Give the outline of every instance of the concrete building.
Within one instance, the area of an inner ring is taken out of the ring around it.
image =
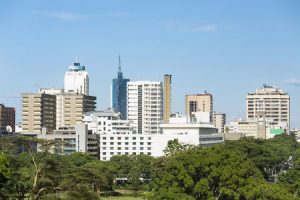
[[[159,127],[162,129],[162,134],[138,134],[129,123],[127,120],[122,120],[119,113],[115,112],[112,110],[107,110],[105,111],[89,112],[84,115],[84,123],[87,124],[88,128],[93,134],[98,135],[100,140],[99,144],[100,150],[100,160],[110,160],[112,156],[119,155],[135,155],[144,154],[154,156],[163,156],[164,154],[163,150],[166,148],[169,140],[177,139],[182,143],[195,145],[208,146],[221,143],[224,141],[223,134],[216,133],[216,130],[213,125],[205,123],[200,124],[198,123],[191,123],[187,121],[187,118],[171,117],[170,120],[170,124],[164,124]]]
[[[36,133],[38,134],[42,132],[42,129],[46,129],[46,131],[50,133],[55,129],[56,125],[56,99],[55,95],[53,95],[42,93],[25,93],[23,94],[22,95],[22,132],[29,132]]]
[[[121,70],[121,64],[120,55],[119,58],[118,78],[112,80],[111,102],[111,106],[116,112],[120,112],[121,114],[122,119],[127,119],[127,84],[130,80],[129,79],[125,79],[123,78],[123,74]]]
[[[288,133],[287,129],[283,128],[286,127],[285,123],[277,122],[276,123],[268,121],[264,112],[258,112],[259,116],[260,117],[256,120],[242,121],[231,122],[227,125],[225,125],[225,139],[230,138],[237,134],[241,137],[251,137],[263,139],[268,139],[272,138],[276,135],[286,133]]]
[[[246,97],[246,121],[257,120],[259,117],[259,112],[265,112],[266,121],[270,124],[273,123],[276,125],[278,123],[285,124],[289,133],[290,123],[290,96],[284,92],[280,89],[275,87],[264,85],[263,88],[256,89],[256,93],[249,93]]]
[[[185,108],[186,116],[190,117],[188,118],[193,118],[192,112],[209,112],[210,114],[210,123],[213,123],[213,95],[205,92],[204,94],[186,95],[185,98]]]
[[[2,104],[0,104],[0,133],[3,132],[15,132],[15,108],[11,107],[6,107]],[[7,130],[7,129],[11,129],[12,130]],[[9,127],[11,128],[6,128]]]
[[[57,128],[67,126],[74,126],[80,123],[82,123],[84,113],[92,111],[94,111],[96,107],[96,97],[92,96],[82,95],[84,94],[67,93],[64,93],[56,95],[57,99],[57,112],[58,112],[56,117],[57,119]]]
[[[52,147],[51,151],[62,155],[68,155],[72,153],[77,152],[87,153],[92,156],[98,159],[99,159],[99,135],[93,134],[92,133],[88,131],[87,125],[86,125],[82,123],[75,126],[62,127],[58,130],[54,130],[53,134],[41,134],[37,135],[37,138],[52,141],[56,141],[56,146]],[[38,148],[38,151],[40,151],[40,148]]]
[[[108,109],[109,110],[101,111],[96,111],[88,112],[84,114],[83,122],[88,125],[88,129],[92,131],[93,134],[107,135],[112,134],[131,134],[132,132],[136,133],[130,125],[128,120],[125,120],[121,119],[121,113],[119,112],[115,112],[114,110]]]
[[[84,94],[70,93],[71,92],[65,93],[63,89],[46,88],[42,88],[38,91],[41,93],[55,95],[56,99],[56,129],[59,129],[61,127],[70,126],[74,126],[82,122],[84,112],[94,111],[96,106],[96,97],[92,96],[82,95]]]
[[[164,86],[163,93],[163,122],[168,124],[170,116],[172,113],[172,75],[166,74],[164,76],[164,83],[163,88]]]
[[[64,82],[64,91],[67,92],[76,93],[80,94],[89,95],[89,78],[88,73],[85,69],[85,66],[81,66],[79,62],[76,61],[73,65],[69,66],[69,70],[65,73]]]
[[[136,82],[128,82],[127,86],[128,102],[127,109],[128,113],[127,114],[127,118],[132,126],[136,129],[138,134],[156,134],[160,133],[159,125],[161,124],[163,116],[163,95],[162,84],[161,82],[143,81]]]
[[[216,113],[215,111],[214,116],[214,124],[216,128],[217,128],[219,133],[224,133],[224,127],[226,123],[226,114],[224,113]]]

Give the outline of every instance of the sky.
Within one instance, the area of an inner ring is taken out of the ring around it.
[[[114,0],[105,1],[99,0],[43,0],[0,0],[0,103],[17,108],[17,121],[21,121],[21,93],[36,92],[40,87],[44,88],[48,87],[63,88],[64,73],[77,57],[80,64],[85,65],[90,77],[90,95],[97,96],[97,110],[107,109],[110,104],[110,86],[112,79],[117,76],[118,62],[118,55],[121,54],[122,69],[124,76],[134,81],[142,80],[163,81],[163,74],[172,74],[172,84],[173,112],[184,112],[184,95],[209,91],[214,97],[214,111],[227,113],[227,122],[245,117],[245,96],[265,84],[280,87],[291,96],[291,128],[300,127],[300,0],[251,0],[246,1],[234,0]]]

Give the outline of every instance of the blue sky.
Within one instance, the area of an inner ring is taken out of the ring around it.
[[[291,127],[300,127],[300,0],[254,0],[250,1],[218,0],[170,0],[158,1],[134,0],[86,1],[72,0],[26,1],[2,0],[0,6],[0,102],[17,108],[18,121],[20,121],[21,103],[20,95],[24,92],[35,92],[40,87],[63,87],[63,76],[68,67],[77,57],[81,63],[86,66],[90,76],[90,94],[98,97],[97,106],[99,110],[109,107],[109,88],[112,78],[117,76],[118,54],[121,53],[123,74],[132,80],[162,80],[165,73],[173,74],[173,111],[184,112],[184,94],[201,93],[206,90],[214,95],[214,110],[227,113],[228,120],[245,117],[245,95],[265,83],[283,88],[291,97]]]

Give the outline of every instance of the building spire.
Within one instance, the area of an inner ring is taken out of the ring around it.
[[[121,62],[120,53],[119,55],[119,61],[118,72],[121,72]]]

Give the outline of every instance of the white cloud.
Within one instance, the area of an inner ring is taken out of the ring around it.
[[[55,18],[61,20],[71,20],[86,19],[94,17],[96,15],[80,14],[64,11],[58,11],[60,12],[54,11],[35,11],[32,13],[38,15],[43,16]]]
[[[300,86],[300,79],[296,79],[293,78],[286,80],[283,82],[290,85],[299,86]]]

